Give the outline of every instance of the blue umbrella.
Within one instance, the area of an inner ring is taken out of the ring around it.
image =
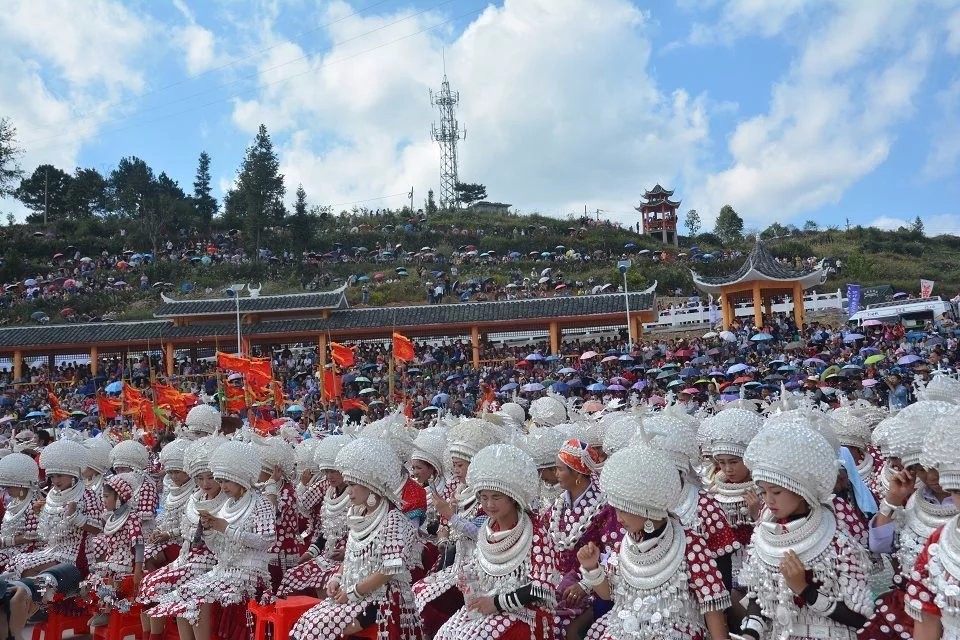
[[[528,361],[535,361],[544,360],[544,356],[538,353],[532,353],[527,355],[524,359]]]
[[[699,375],[699,371],[693,368],[685,368],[680,371],[679,374],[682,377],[691,377]]]
[[[540,391],[544,390],[544,386],[542,384],[535,382],[523,385],[521,390],[525,392],[533,392]]]
[[[741,372],[746,370],[750,367],[743,363],[738,363],[733,365],[727,369],[727,374],[733,374]]]
[[[758,333],[751,337],[751,341],[766,341],[773,340],[773,335],[766,333]]]
[[[844,342],[853,342],[857,340],[864,339],[865,337],[864,335],[856,333],[848,333],[844,338]]]
[[[557,382],[550,386],[551,391],[558,393],[565,393],[569,391],[570,385],[566,383],[562,382]]]
[[[116,381],[109,384],[104,388],[107,393],[120,393],[122,389],[122,381]]]
[[[581,379],[574,379],[567,382],[567,383],[570,388],[582,388],[584,385]]]
[[[430,404],[437,406],[445,404],[449,399],[449,395],[441,392],[435,395],[432,400]]]
[[[300,413],[304,412],[304,407],[299,405],[291,405],[291,406],[287,408],[286,412],[289,413]]]
[[[558,355],[554,354],[554,355],[547,356],[544,360],[546,362],[552,362],[560,360],[562,358]]]
[[[39,411],[34,410],[36,411],[32,411],[25,416],[25,418],[45,418],[46,416],[47,415],[43,412]]]
[[[897,364],[904,365],[912,364],[921,360],[921,358],[914,354],[909,354],[898,359]]]
[[[562,375],[573,374],[577,372],[577,370],[573,368],[569,367],[565,367],[558,370],[557,373]]]
[[[700,356],[690,361],[691,365],[695,365],[708,364],[712,361],[710,357],[704,356]]]
[[[501,392],[511,391],[515,389],[519,386],[516,382],[511,382],[502,386],[500,389]]]
[[[601,383],[594,383],[585,388],[589,391],[595,392],[599,392],[606,391],[607,387]]]
[[[631,362],[635,359],[633,357],[627,354],[626,354],[619,356],[618,360],[624,362]]]
[[[631,242],[632,243],[627,243],[624,245],[624,249],[632,249],[636,247],[636,244]]]

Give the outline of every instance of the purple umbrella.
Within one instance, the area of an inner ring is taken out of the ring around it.
[[[803,366],[815,366],[824,365],[827,363],[823,360],[818,358],[809,358],[803,361]]]
[[[636,390],[640,390],[644,389],[647,385],[646,380],[642,380],[637,382],[632,385],[631,389]]]
[[[908,354],[898,359],[897,364],[902,365],[907,365],[912,364],[921,360],[922,358],[914,354]]]
[[[607,390],[612,391],[624,391],[628,390],[623,386],[618,384],[608,385]]]

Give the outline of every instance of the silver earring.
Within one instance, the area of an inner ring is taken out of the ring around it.
[[[367,498],[366,501],[366,505],[371,508],[375,506],[377,502],[376,496],[374,494],[370,493]]]
[[[643,532],[648,535],[654,532],[655,527],[652,521],[648,519],[645,522],[643,526]]]

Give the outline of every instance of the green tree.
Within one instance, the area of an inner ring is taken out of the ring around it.
[[[274,224],[283,220],[285,213],[283,198],[285,194],[284,177],[279,171],[279,162],[265,125],[261,124],[253,144],[248,148],[243,162],[238,172],[236,185],[227,195],[225,202],[227,220],[235,220],[242,225],[248,238],[254,242],[255,255],[259,257],[261,245],[265,235]]]
[[[466,206],[478,201],[484,200],[487,196],[485,185],[478,183],[469,183],[457,182],[454,189],[457,196],[458,202]]]
[[[819,229],[818,223],[813,220],[807,220],[803,226],[803,231],[809,233],[816,233]]]
[[[135,156],[120,159],[116,169],[111,172],[109,183],[109,190],[114,210],[126,217],[136,219],[139,215],[145,202],[155,193],[156,183],[153,171],[143,160]]]
[[[769,239],[773,238],[784,237],[788,235],[789,231],[787,228],[778,222],[775,222],[760,233],[761,239]]]
[[[427,215],[432,215],[437,213],[438,209],[435,199],[435,195],[433,189],[429,189],[428,192],[427,197],[424,208]]]
[[[13,195],[23,174],[19,164],[19,160],[23,150],[18,147],[16,129],[8,118],[0,118],[0,197]]]
[[[85,169],[77,167],[74,173],[73,178],[70,182],[70,188],[68,193],[69,205],[74,217],[78,219],[86,218],[105,213],[109,208],[108,181],[95,169]]]
[[[695,237],[699,232],[702,227],[702,222],[698,213],[695,209],[691,209],[686,214],[684,224],[688,231],[689,237]]]
[[[914,234],[922,236],[924,233],[924,225],[923,221],[920,216],[916,216],[912,224],[911,225],[910,229]]]
[[[715,224],[715,234],[726,244],[732,243],[742,239],[744,224],[743,220],[730,205],[724,205],[721,209]]]
[[[288,218],[288,229],[295,254],[299,254],[310,247],[313,241],[315,224],[312,216],[308,209],[307,196],[302,184],[299,184],[297,189],[293,215]]]
[[[14,195],[19,200],[29,209],[34,212],[26,217],[26,221],[32,223],[42,223],[44,219],[44,211],[47,210],[47,221],[54,222],[71,217],[71,204],[69,200],[69,194],[72,184],[72,176],[63,170],[48,164],[44,164],[37,167],[30,176],[22,179]]]
[[[217,210],[217,201],[211,194],[210,156],[204,151],[200,154],[194,183],[193,206],[200,224],[204,228],[209,228],[211,221]]]

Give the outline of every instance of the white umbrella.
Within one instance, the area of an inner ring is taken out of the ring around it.
[[[719,333],[719,337],[724,341],[729,342],[735,342],[737,339],[734,333],[727,331],[723,331]]]
[[[713,338],[717,337],[719,333],[712,331],[705,333],[702,337],[706,339]]]

